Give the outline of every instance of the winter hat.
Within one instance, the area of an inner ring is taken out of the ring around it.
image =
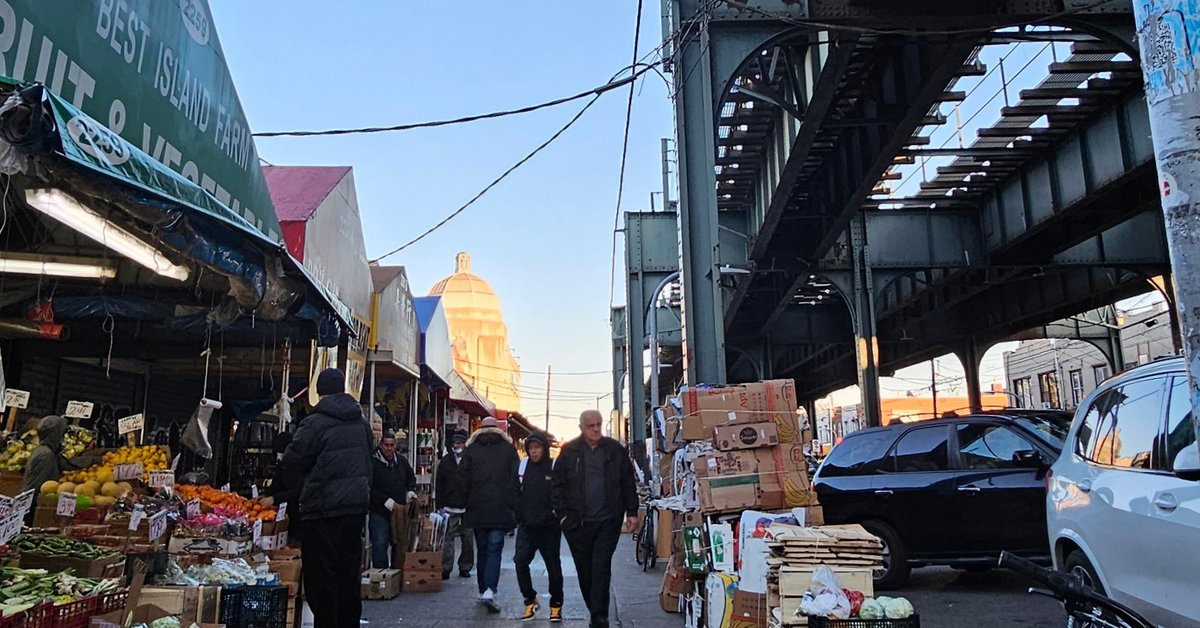
[[[452,433],[451,438],[451,443],[466,443],[469,438],[465,431],[457,430]]]
[[[546,434],[541,431],[535,430],[525,439],[524,444],[526,452],[528,453],[529,445],[534,442],[540,443],[543,447],[547,452],[550,448],[550,443]]]
[[[480,424],[480,428],[497,428],[498,424],[497,420],[493,417],[489,417],[483,418]]]
[[[316,391],[319,396],[323,396],[337,394],[345,392],[345,376],[341,370],[334,368],[330,368],[322,371],[318,376],[316,386]]]

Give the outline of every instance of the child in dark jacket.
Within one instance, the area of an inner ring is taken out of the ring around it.
[[[514,559],[520,588],[525,603],[523,620],[533,619],[540,609],[537,592],[533,589],[530,566],[536,552],[540,552],[547,568],[550,591],[550,622],[562,622],[563,578],[560,557],[562,534],[557,520],[551,507],[551,484],[554,461],[550,456],[549,438],[543,432],[535,432],[525,439],[524,447],[528,456],[519,466],[519,498],[516,512],[519,525]]]

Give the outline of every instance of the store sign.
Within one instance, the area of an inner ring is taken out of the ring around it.
[[[63,517],[74,517],[76,510],[76,503],[77,499],[75,494],[71,493],[60,493],[56,509],[56,515]]]
[[[13,408],[24,409],[28,407],[30,396],[30,392],[16,389],[8,388],[4,390],[4,405],[8,408]]]
[[[231,216],[280,242],[280,229],[259,164],[255,145],[226,63],[206,0],[71,0],[69,10],[47,10],[46,0],[0,0],[0,72],[18,80],[44,82],[51,91],[87,116],[68,116],[62,123],[71,142],[64,142],[64,151],[86,156],[85,160],[99,168],[155,188],[166,179],[154,169],[168,169],[207,191]],[[136,147],[154,160],[153,168],[131,155],[130,147]]]
[[[161,537],[166,530],[167,524],[167,511],[163,509],[151,516],[149,522],[149,540],[154,541]]]
[[[124,435],[134,432],[140,432],[144,427],[144,414],[139,413],[118,420],[118,431],[120,435]]]
[[[69,401],[64,414],[65,418],[87,419],[92,416],[94,405],[92,402],[75,401]]]
[[[116,481],[133,480],[139,480],[143,478],[144,472],[143,462],[135,462],[133,463],[124,463],[116,465],[114,469],[114,473]]]
[[[149,487],[156,488],[173,487],[175,484],[175,474],[171,471],[154,471],[150,473],[149,482]]]
[[[198,498],[187,501],[186,508],[186,515],[187,519],[193,519],[199,516],[201,511],[201,504]]]

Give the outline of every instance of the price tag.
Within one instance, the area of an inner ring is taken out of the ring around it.
[[[76,495],[72,493],[60,493],[57,504],[56,513],[58,516],[69,517],[74,517],[76,509]]]
[[[149,518],[149,538],[152,542],[160,537],[166,532],[167,523],[167,516],[168,514],[166,510],[161,510]]]
[[[156,488],[173,487],[175,484],[175,474],[171,471],[154,471],[150,473],[149,482],[149,487]]]
[[[262,519],[256,519],[253,525],[253,543],[258,544],[261,538],[262,534]]]
[[[288,505],[287,502],[282,502],[278,507],[275,519],[277,521],[282,521],[285,519]]]
[[[282,548],[287,545],[288,537],[288,531],[285,530],[277,535],[277,539],[276,548]]]
[[[144,472],[143,462],[135,462],[133,463],[124,463],[116,465],[114,469],[114,473],[116,481],[131,480],[138,480],[142,479]]]
[[[5,545],[21,531],[24,517],[22,513],[13,513],[0,520],[0,545]]]
[[[131,514],[130,522],[128,528],[131,532],[136,532],[140,524],[145,517],[144,507],[139,504]]]
[[[123,435],[137,431],[141,431],[144,426],[144,414],[139,413],[118,420],[118,430],[119,434]]]
[[[266,536],[261,538],[259,545],[263,550],[273,550],[279,548],[277,543],[278,537],[274,535],[271,536]]]
[[[220,490],[227,493],[230,492],[231,488],[229,483],[227,483],[222,486]]]
[[[7,516],[13,509],[16,502],[15,498],[0,495],[0,517]]]
[[[33,506],[36,495],[36,489],[30,489],[17,495],[14,506],[15,510],[23,515],[29,511]]]
[[[259,490],[256,484],[251,486],[251,499],[259,499]]]
[[[86,419],[90,418],[93,412],[94,405],[92,402],[76,401],[69,401],[63,417],[69,418]]]
[[[27,408],[30,397],[30,392],[21,390],[8,388],[4,390],[4,402],[6,407],[13,408],[23,409]]]
[[[198,517],[201,511],[200,499],[192,499],[187,502],[186,508],[187,518],[192,519]]]

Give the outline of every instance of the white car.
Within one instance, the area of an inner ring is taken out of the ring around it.
[[[1047,524],[1055,568],[1076,573],[1092,586],[1162,626],[1200,626],[1200,451],[1197,447],[1183,358],[1173,358],[1138,367],[1108,380],[1084,400],[1077,411],[1062,452],[1047,476]]]

